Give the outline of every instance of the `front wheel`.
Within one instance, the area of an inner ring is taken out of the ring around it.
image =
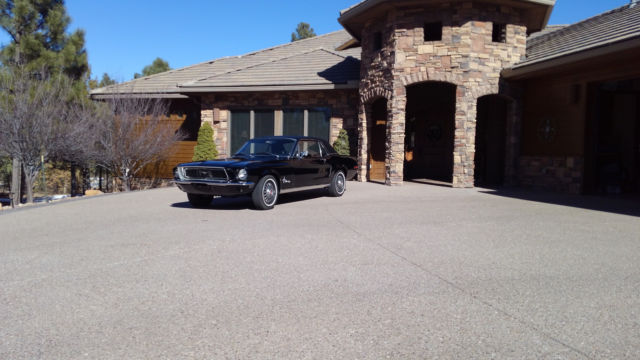
[[[206,207],[210,204],[213,199],[213,195],[208,195],[194,194],[188,193],[187,195],[189,202],[193,207],[198,208],[202,208]]]
[[[332,178],[331,182],[329,186],[329,194],[334,197],[339,197],[343,195],[346,190],[346,178],[344,172],[340,170],[335,172]]]
[[[260,179],[253,190],[252,197],[253,202],[257,209],[264,210],[268,210],[273,208],[277,200],[278,196],[278,187],[276,179],[272,175],[267,175]]]

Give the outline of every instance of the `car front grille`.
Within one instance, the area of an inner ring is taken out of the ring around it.
[[[227,181],[229,180],[227,172],[224,168],[196,167],[185,167],[183,172],[185,179],[190,180],[220,181]]]

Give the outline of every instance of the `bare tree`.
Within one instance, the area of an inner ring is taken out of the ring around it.
[[[41,73],[26,72],[20,69],[3,71],[0,75],[0,132],[4,137],[0,147],[16,162],[20,162],[25,176],[25,182],[28,202],[33,202],[33,188],[36,178],[44,163],[52,156],[60,151],[60,141],[65,136],[60,126],[67,117],[68,113],[67,103],[71,95],[71,83],[64,77],[45,79]]]
[[[124,97],[115,97],[104,102],[104,107],[100,112],[101,116],[97,124],[97,137],[98,155],[96,162],[121,179],[124,191],[131,191],[131,180],[141,174],[145,166],[165,160],[169,151],[175,142],[184,138],[181,132],[177,131],[174,124],[166,116],[168,108],[166,103],[159,99],[147,98]]]

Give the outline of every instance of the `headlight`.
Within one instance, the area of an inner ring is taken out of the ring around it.
[[[240,169],[237,173],[236,177],[237,177],[238,180],[243,181],[247,180],[248,174],[246,169]]]

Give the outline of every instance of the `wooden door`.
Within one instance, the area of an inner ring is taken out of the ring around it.
[[[373,104],[372,112],[373,120],[373,125],[370,129],[369,171],[369,180],[376,181],[380,181],[384,182],[386,179],[386,169],[385,165],[386,151],[386,142],[387,112],[386,99],[380,99]]]

